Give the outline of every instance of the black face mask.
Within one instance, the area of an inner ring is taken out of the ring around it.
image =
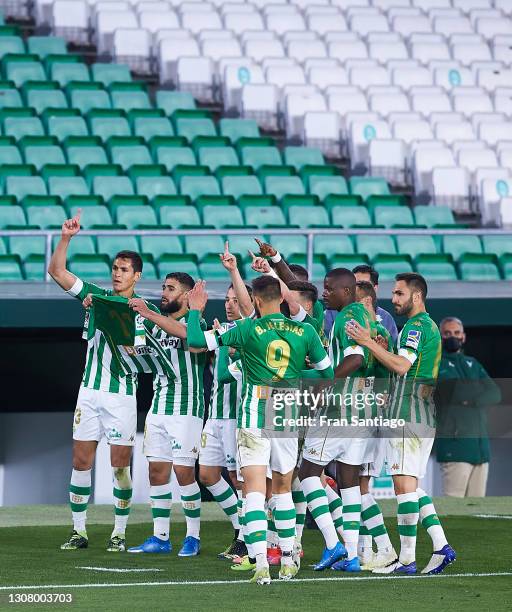
[[[462,346],[462,341],[458,338],[451,336],[442,340],[443,349],[447,352],[452,353],[456,352],[460,350]]]

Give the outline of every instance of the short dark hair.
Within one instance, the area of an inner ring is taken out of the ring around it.
[[[253,291],[251,286],[247,284],[245,284],[245,287],[251,298],[252,300],[252,297]],[[230,289],[234,289],[234,288],[233,284],[230,284],[228,288],[228,290]]]
[[[379,274],[373,266],[366,264],[362,264],[354,267],[352,271],[355,275],[357,273],[368,274],[370,275],[370,279],[373,286],[378,285]]]
[[[188,273],[180,272],[173,272],[166,275],[166,279],[173,279],[177,281],[182,285],[186,287],[190,290],[194,287],[195,283],[194,279]]]
[[[374,309],[376,309],[377,303],[377,298],[376,293],[374,287],[371,282],[365,281],[357,281],[356,286],[362,293],[364,297],[371,297],[372,305]]]
[[[127,250],[123,250],[116,254],[114,259],[125,259],[129,260],[135,272],[142,272],[143,268],[143,262],[141,256],[137,253],[133,251]]]
[[[356,281],[355,276],[353,272],[347,268],[343,268],[335,268],[331,270],[327,273],[326,277],[338,279],[344,279],[349,282],[346,286],[355,289]]]
[[[276,278],[271,276],[263,275],[255,278],[252,282],[253,295],[262,299],[266,302],[281,299],[281,288],[279,280]]]
[[[424,302],[427,296],[428,287],[424,277],[417,273],[408,272],[406,273],[401,273],[396,275],[395,278],[396,281],[404,281],[409,288],[413,291],[421,292],[420,293]]]
[[[288,264],[288,266],[291,272],[296,276],[298,280],[302,280],[307,281],[309,280],[309,276],[308,272],[306,268],[298,264]]]
[[[318,291],[317,287],[313,284],[306,281],[295,280],[288,283],[288,288],[293,291],[297,291],[305,297],[310,300],[314,303],[318,300]]]

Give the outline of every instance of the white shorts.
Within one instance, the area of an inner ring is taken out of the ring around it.
[[[387,467],[386,456],[388,440],[382,437],[378,437],[375,439],[374,460],[363,464],[361,470],[361,476],[369,476],[377,478],[383,475],[383,468],[385,471],[384,473],[389,475],[389,471]]]
[[[126,446],[134,446],[137,427],[137,409],[136,396],[130,396],[112,393],[104,391],[80,387],[74,415],[73,428],[73,439],[80,441],[101,441],[102,435],[106,437],[108,444]]]
[[[193,465],[199,454],[203,422],[202,418],[188,415],[169,415],[153,414],[150,410],[146,418],[145,426],[143,451],[146,457],[168,462],[172,462],[182,465]]]
[[[199,464],[206,466],[215,466],[226,467],[228,471],[236,471],[236,433],[237,425],[235,419],[208,419],[204,427],[201,437],[201,445],[199,457]]]
[[[334,437],[328,435],[330,427],[312,427],[308,431],[304,444],[302,452],[303,459],[315,464],[324,466],[333,461],[337,461],[356,466],[373,461],[375,452],[376,442],[373,431],[369,430],[363,430],[368,434],[364,437],[341,437],[341,432]]]
[[[297,462],[298,450],[298,441],[297,437],[278,437],[275,431],[265,430],[253,428],[242,428],[237,430],[237,458],[240,469],[252,465],[261,465],[268,466],[272,472],[277,472],[281,474],[287,474],[295,468]]]
[[[413,476],[421,480],[425,475],[428,461],[434,441],[436,429],[423,424],[407,423],[404,427],[398,428],[396,436],[386,438],[386,458],[388,466],[388,470],[391,475],[402,475]]]

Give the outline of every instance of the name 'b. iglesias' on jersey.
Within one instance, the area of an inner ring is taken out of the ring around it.
[[[315,329],[309,324],[292,321],[278,312],[255,319],[244,319],[230,323],[219,330],[209,330],[205,335],[208,348],[213,350],[220,346],[230,346],[238,349],[244,375],[244,386],[239,426],[246,428],[275,428],[270,415],[266,414],[269,396],[269,386],[285,387],[287,383],[291,386],[300,380],[308,356],[314,369],[322,370],[330,367],[330,361]]]

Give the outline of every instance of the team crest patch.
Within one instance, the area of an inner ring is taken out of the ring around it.
[[[421,332],[418,330],[413,329],[415,330],[409,330],[407,336],[405,344],[405,346],[413,349],[417,349],[418,347],[421,336]]]
[[[228,323],[223,323],[218,330],[218,333],[221,335],[232,329],[236,327],[236,323],[234,322],[230,322]]]

